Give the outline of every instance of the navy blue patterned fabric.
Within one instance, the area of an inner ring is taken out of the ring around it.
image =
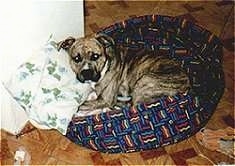
[[[127,106],[121,110],[114,110],[110,112],[84,117],[74,117],[68,126],[67,137],[74,142],[92,149],[110,153],[125,152],[131,152],[155,148],[181,141],[193,135],[204,126],[212,115],[224,91],[224,77],[222,67],[222,46],[219,39],[210,32],[205,29],[186,20],[181,18],[157,15],[147,15],[126,20],[103,29],[98,33],[103,33],[112,37],[117,45],[119,44],[130,49],[137,50],[141,48],[147,48],[158,52],[162,52],[166,55],[180,62],[182,67],[188,75],[190,80],[191,89],[188,93],[182,94],[177,94],[174,96],[164,96],[151,103],[140,103],[131,107]]]

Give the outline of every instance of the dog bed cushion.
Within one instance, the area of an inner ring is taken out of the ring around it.
[[[92,149],[110,153],[139,151],[163,146],[181,141],[191,136],[201,129],[205,125],[212,115],[224,91],[224,79],[222,67],[222,46],[219,39],[207,30],[182,18],[157,15],[147,15],[129,19],[102,29],[99,33],[103,33],[112,37],[116,43],[133,50],[137,50],[141,48],[146,48],[163,53],[171,58],[180,62],[182,67],[188,75],[190,80],[191,88],[189,92],[184,94],[179,93],[173,96],[163,96],[150,103],[140,103],[131,107],[126,106],[120,110],[116,110],[91,116],[79,117],[74,116],[68,127],[66,136],[72,141],[76,143]]]

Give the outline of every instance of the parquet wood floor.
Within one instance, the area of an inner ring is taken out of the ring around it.
[[[130,17],[147,14],[156,14],[177,16],[181,16],[201,25],[215,34],[220,37],[224,45],[224,68],[226,83],[225,92],[215,112],[206,127],[214,129],[224,128],[228,126],[234,127],[234,68],[234,2],[230,1],[199,1],[195,2],[187,1],[182,2],[150,1],[123,1],[85,1],[85,25],[86,35],[96,32],[101,28]],[[216,164],[223,162],[235,164],[232,159],[218,152],[214,152],[206,149],[198,144],[194,136],[182,142],[162,148],[141,152],[125,154],[105,154],[90,150],[72,143],[67,139],[56,131],[49,131],[37,129],[17,139],[4,131],[1,131],[1,164],[6,165],[10,165],[14,163],[13,158],[15,150],[20,146],[24,146],[29,152],[31,156],[31,164],[60,165],[70,164],[95,165],[182,165],[207,165]]]

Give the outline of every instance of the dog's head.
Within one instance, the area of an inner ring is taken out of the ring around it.
[[[114,42],[111,37],[102,34],[98,34],[98,35],[92,37],[88,37],[82,38],[77,39],[70,37],[58,43],[58,49],[60,50],[61,48],[65,49],[68,53],[70,57],[70,64],[72,69],[76,74],[78,80],[83,83],[87,81],[89,81],[98,82],[103,74],[104,70],[108,70],[107,69],[111,62],[114,57]]]

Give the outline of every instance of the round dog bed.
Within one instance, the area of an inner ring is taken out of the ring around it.
[[[122,152],[131,152],[155,148],[181,141],[191,136],[204,127],[207,122],[212,115],[224,91],[224,79],[222,67],[222,46],[218,38],[208,31],[182,18],[157,15],[148,15],[129,19],[103,29],[98,33],[103,33],[112,37],[116,43],[134,50],[141,48],[146,48],[161,52],[182,63],[182,68],[186,71],[190,79],[191,89],[188,93],[182,94],[177,94],[174,96],[163,96],[160,98],[156,98],[155,102],[149,103],[140,103],[131,107],[126,106],[120,110],[115,110],[105,113],[85,117],[73,118],[68,127],[66,136],[72,141],[76,143],[98,151],[113,153]]]

